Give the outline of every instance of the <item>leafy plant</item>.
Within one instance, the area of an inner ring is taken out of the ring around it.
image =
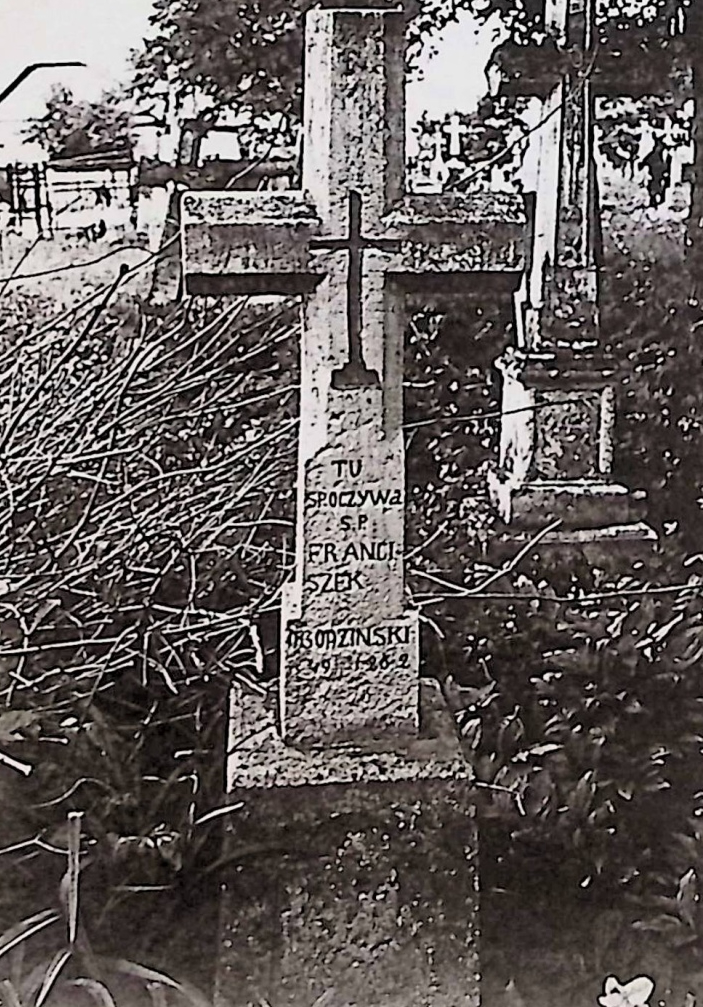
[[[96,956],[93,952],[79,915],[81,839],[81,813],[70,813],[68,819],[67,870],[60,888],[60,911],[47,909],[22,920],[0,937],[0,959],[11,958],[10,974],[0,981],[0,1000],[8,1007],[57,1007],[61,1003],[75,1002],[78,991],[83,991],[92,1002],[102,1007],[119,1007],[118,985],[123,986],[125,979],[144,985],[155,1007],[162,1007],[167,1002],[163,992],[167,990],[176,995],[178,1003],[196,1007],[207,1007],[206,1001],[196,990],[161,973],[130,961]],[[47,933],[62,922],[66,928],[66,938],[49,958],[43,958],[23,972],[24,951],[31,940]]]
[[[137,954],[161,933],[160,946],[172,945],[179,927],[169,926],[186,904],[196,913],[217,901],[217,876],[207,868],[218,860],[217,818],[207,817],[221,807],[225,697],[232,674],[256,681],[273,673],[277,590],[291,561],[295,448],[296,357],[291,306],[257,308],[239,300],[217,304],[188,302],[150,323],[120,304],[95,313],[92,302],[57,317],[8,315],[0,346],[0,365],[8,381],[1,449],[6,477],[0,514],[3,580],[0,586],[0,689],[7,710],[0,715],[0,753],[5,760],[4,803],[14,810],[0,828],[0,846],[15,865],[17,883],[4,885],[0,917],[11,917],[13,896],[39,911],[67,810],[77,798],[85,809],[84,832],[90,844],[91,864],[82,897],[94,929],[109,945],[112,930],[127,934]],[[145,925],[143,933],[128,925],[137,904]],[[7,760],[32,771],[20,777]]]

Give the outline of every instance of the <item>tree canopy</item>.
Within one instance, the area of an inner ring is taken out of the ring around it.
[[[154,32],[142,51],[134,55],[135,74],[134,91],[142,94],[158,92],[166,81],[175,86],[177,99],[198,90],[213,98],[213,108],[247,104],[257,110],[292,111],[300,97],[304,14],[314,0],[249,0],[245,3],[224,6],[208,0],[156,0],[151,21]],[[443,0],[413,0],[410,11],[410,38],[415,52],[419,41],[430,29],[445,26],[462,10],[475,10],[481,18],[505,6],[502,0],[492,0],[487,6],[475,0],[457,0],[450,4]]]
[[[249,105],[256,110],[292,111],[298,105],[301,83],[303,13],[312,5],[312,0],[250,0],[243,3],[224,5],[208,0],[156,0],[151,21],[154,32],[134,58],[135,76],[133,86],[136,94],[162,93],[165,82],[175,89],[176,101],[197,90],[212,98],[213,110],[229,106]],[[459,11],[470,11],[483,21],[497,13],[508,27],[514,40],[524,43],[539,38],[543,28],[544,0],[416,0],[411,4],[409,32],[412,54],[427,34],[455,20]],[[658,36],[671,33],[673,25],[683,32],[691,0],[599,0],[597,13],[604,30],[643,32]]]
[[[53,89],[47,102],[45,114],[31,123],[24,133],[27,139],[39,143],[51,157],[67,157],[122,148],[130,152],[134,145],[132,118],[125,106],[124,95],[105,91],[98,101],[77,100],[69,89],[59,86]]]

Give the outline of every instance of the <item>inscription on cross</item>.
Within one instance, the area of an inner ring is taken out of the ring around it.
[[[282,737],[291,744],[313,746],[414,736],[418,729],[419,666],[417,613],[406,608],[403,564],[405,501],[402,374],[406,295],[430,289],[433,298],[484,287],[486,273],[509,272],[517,279],[523,263],[524,220],[521,201],[507,194],[407,195],[404,190],[404,135],[405,14],[400,3],[348,3],[311,10],[307,16],[302,189],[288,192],[203,192],[186,194],[181,206],[185,289],[192,293],[298,293],[302,294],[301,397],[295,576],[283,599],[279,715]]]

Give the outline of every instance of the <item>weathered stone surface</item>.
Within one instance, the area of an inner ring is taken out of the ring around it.
[[[562,529],[556,536],[562,538],[577,530],[588,531],[588,542],[593,541],[598,528],[605,543],[612,540],[616,526],[627,542],[643,537],[648,541],[654,533],[642,522],[646,509],[646,496],[613,481],[616,369],[611,362],[593,355],[583,358],[523,353],[509,350],[497,364],[503,378],[500,466],[489,475],[489,491],[502,520],[518,528],[539,530],[558,517]]]
[[[262,292],[265,284],[269,293],[275,283],[300,274],[309,274],[315,271],[309,247],[309,239],[320,231],[321,223],[313,205],[299,192],[262,193],[258,192],[238,192],[234,198],[232,192],[213,192],[185,193],[181,200],[181,223],[183,237],[183,268],[186,279],[192,275],[213,276],[228,274],[239,277],[254,275],[258,277]]]
[[[451,720],[435,688],[427,686],[421,733],[415,740],[375,753],[350,746],[331,751],[303,752],[284,746],[270,714],[254,696],[234,696],[228,779],[231,802],[242,807],[232,814],[228,828],[229,863],[225,884],[223,943],[215,1007],[243,1007],[253,1004],[346,1007],[357,1004],[374,1007],[474,1007],[478,1004],[476,848],[469,769],[462,759]]]
[[[316,449],[312,430],[301,447],[298,548],[295,580],[285,595],[282,618],[281,718],[284,737],[292,742],[334,742],[367,735],[416,733],[418,712],[418,634],[416,613],[405,613],[403,564],[405,496],[403,449],[400,427],[383,437],[383,399],[380,387],[363,389],[327,390],[323,416],[324,438]],[[379,321],[379,338],[385,321]]]
[[[577,479],[597,476],[599,472],[599,436],[601,395],[598,390],[575,392],[557,390],[552,392],[540,392],[535,395],[535,407],[540,413],[536,429],[535,446],[533,465],[536,475],[543,479]]]
[[[309,744],[412,735],[418,727],[418,615],[405,611],[403,570],[405,487],[402,381],[405,293],[425,277],[453,282],[473,271],[518,270],[523,260],[519,241],[526,221],[519,201],[501,196],[479,200],[467,195],[438,198],[404,197],[404,75],[405,17],[401,5],[372,9],[353,5],[311,10],[306,20],[305,136],[301,192],[187,193],[182,206],[186,290],[215,294],[219,277],[226,292],[302,292],[301,403],[295,578],[284,595],[281,667],[281,729],[287,741]]]
[[[659,549],[658,539],[655,531],[644,522],[629,522],[625,524],[604,523],[594,528],[562,528],[541,536],[532,553],[528,553],[534,560],[546,558],[561,565],[562,569],[576,569],[584,562],[615,577],[621,576],[624,563],[630,568],[633,561],[649,562]],[[498,531],[489,543],[488,556],[493,563],[502,563],[513,558],[517,550],[526,547],[535,537],[535,529],[513,525],[503,531]],[[542,521],[542,530],[547,521]]]
[[[517,271],[523,264],[524,209],[520,200],[506,195],[409,196],[404,194],[405,15],[402,4],[373,7],[347,4],[311,10],[306,19],[305,135],[301,192],[187,193],[182,207],[185,283],[191,293],[303,292],[301,411],[295,577],[283,599],[281,730],[288,741],[310,744],[417,732],[419,646],[416,615],[405,611],[403,562],[405,490],[402,381],[406,294],[429,279],[435,295],[445,281],[454,294],[463,277],[502,270]]]
[[[643,496],[629,496],[625,487],[612,482],[616,393],[618,367],[600,350],[598,201],[594,145],[594,98],[591,78],[576,69],[575,53],[583,66],[596,58],[592,43],[596,29],[592,5],[574,6],[567,0],[545,0],[545,25],[557,50],[541,122],[539,164],[529,265],[514,301],[517,342],[496,364],[503,378],[500,466],[489,478],[489,491],[502,519],[517,529],[542,529],[556,518],[562,522],[558,537],[578,532],[591,544],[600,532],[603,543],[610,542],[617,527],[623,540],[652,537],[641,521]]]
[[[227,762],[227,791],[231,792],[253,788],[279,788],[360,782],[395,782],[426,779],[471,780],[474,774],[461,753],[454,727],[435,682],[423,682],[419,729],[413,737],[383,738],[375,744],[369,742],[341,744],[332,748],[289,745],[281,737],[277,696],[263,698],[235,684],[230,695],[230,731]]]
[[[282,288],[288,276],[303,274],[318,278],[325,272],[326,256],[311,252],[310,241],[330,234],[330,226],[324,226],[310,197],[302,192],[235,193],[223,192],[189,193],[181,198],[184,276],[190,289],[199,278],[210,277],[213,290],[222,289],[232,294],[235,283],[270,293]],[[519,198],[507,194],[486,194],[472,196],[461,194],[445,197],[409,196],[395,204],[388,213],[370,223],[368,238],[398,241],[398,251],[384,257],[384,272],[417,278],[429,274],[519,271],[524,265],[525,212]],[[299,283],[298,289],[301,293],[307,288]],[[248,284],[240,278],[251,276]]]
[[[401,4],[365,9],[356,4],[340,4],[338,8],[313,10],[306,16],[305,138],[301,192],[242,193],[231,191],[184,194],[182,208],[183,263],[186,289],[201,288],[207,280],[209,293],[256,289],[254,284],[242,281],[242,274],[258,274],[261,291],[292,290],[291,273],[324,273],[326,258],[310,254],[309,242],[312,236],[338,238],[347,232],[347,195],[350,187],[362,194],[362,231],[370,238],[398,239],[400,248],[378,265],[384,272],[398,274],[448,273],[521,269],[524,262],[522,243],[526,222],[521,199],[505,194],[456,194],[436,197],[404,196],[405,141],[404,76],[405,20]],[[253,235],[262,234],[261,247]]]
[[[503,378],[502,398],[504,415],[501,431],[500,468],[503,480],[517,487],[526,481],[562,479],[569,481],[591,478],[597,480],[611,473],[614,414],[614,383],[616,372],[613,365],[591,355],[585,360],[577,355],[528,354],[510,349],[495,363]]]
[[[607,529],[614,525],[622,528],[639,523],[646,510],[646,495],[641,492],[632,492],[625,486],[611,481],[603,482],[595,480],[553,481],[545,480],[540,482],[525,483],[510,496],[511,516],[522,528],[543,528],[556,517],[560,518],[565,531],[603,529],[606,539],[612,534]]]
[[[347,620],[329,618],[314,624],[311,619],[288,619],[284,608],[285,633],[281,674],[281,730],[290,743],[309,744],[324,742],[335,745],[357,739],[367,745],[381,738],[415,736],[418,728],[418,689],[419,635],[417,614],[410,612],[392,619],[355,616]]]

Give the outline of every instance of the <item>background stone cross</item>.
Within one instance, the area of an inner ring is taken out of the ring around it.
[[[403,569],[405,501],[402,380],[406,293],[429,289],[433,297],[475,285],[487,271],[520,272],[524,223],[521,201],[508,195],[414,195],[405,193],[405,16],[400,3],[356,3],[309,11],[306,23],[302,190],[281,192],[201,192],[184,195],[182,206],[185,291],[204,294],[299,293],[303,295],[300,431],[295,578],[284,596],[279,711],[284,740],[311,746],[352,741],[365,744],[418,731],[419,662],[417,613],[406,610]]]
[[[449,119],[443,128],[443,132],[449,137],[449,157],[455,157],[460,156],[462,152],[462,147],[461,142],[463,136],[470,132],[469,127],[462,123],[459,115],[455,112]]]

